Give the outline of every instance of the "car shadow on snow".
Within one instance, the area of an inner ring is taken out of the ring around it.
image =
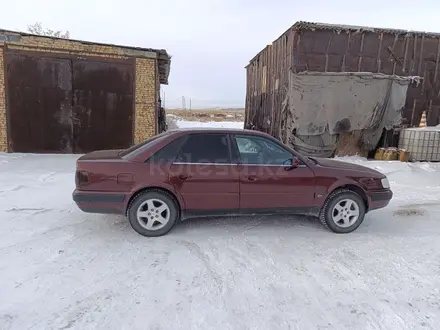
[[[384,224],[382,220],[368,214],[359,228],[353,232],[348,234],[336,234],[324,228],[317,217],[296,215],[294,216],[281,215],[225,217],[215,217],[204,218],[204,217],[188,219],[178,223],[170,233],[174,235],[199,233],[220,234],[255,234],[272,233],[281,235],[288,234],[298,234],[335,235],[340,238],[347,235],[365,235],[381,233],[385,233],[388,235],[401,234],[404,228],[397,229],[392,223],[388,223]]]
[[[277,234],[282,235],[286,234],[311,233],[336,235],[324,228],[317,217],[305,216],[271,215],[256,215],[254,216],[218,217],[202,217],[187,219],[178,223],[167,236],[202,235],[246,235]],[[349,235],[359,236],[377,235],[398,236],[408,234],[414,231],[418,232],[423,231],[424,224],[424,220],[429,220],[430,217],[410,214],[403,216],[393,209],[387,209],[370,212],[372,213],[367,214],[361,226]],[[137,235],[131,227],[127,219],[123,216],[111,215],[97,216],[92,221],[83,223],[92,232],[100,232],[104,235]]]
[[[259,215],[257,216],[218,217],[200,217],[187,219],[177,224],[170,234],[181,235],[179,234],[202,233],[210,232],[218,234],[243,233],[257,233],[263,230],[266,232],[295,231],[308,231],[325,230],[316,218],[308,216],[291,216],[269,215],[265,216]]]
[[[326,232],[327,230],[322,226],[317,218],[306,216],[289,216],[271,215],[265,216],[257,215],[259,216],[215,217],[201,217],[186,219],[178,223],[166,236],[202,235],[245,234],[243,233],[256,234],[271,232],[275,233],[286,232]],[[131,227],[127,218],[116,215],[106,215],[87,223],[88,230],[100,232],[103,235],[112,235],[118,232],[123,233],[123,235],[133,233],[137,235]]]
[[[295,233],[324,235],[329,234],[342,239],[340,234],[336,234],[324,228],[317,217],[305,216],[271,215],[269,216],[257,215],[255,216],[223,217],[207,218],[202,217],[185,220],[178,224],[170,233],[176,235],[198,233],[232,234],[230,233],[247,234],[276,233],[281,235],[284,233],[291,234]],[[393,237],[397,237],[414,234],[418,235],[423,232],[430,233],[429,227],[428,223],[432,222],[437,216],[439,212],[435,210],[421,210],[417,213],[412,212],[402,215],[392,207],[373,211],[367,214],[362,224],[352,233],[342,235],[354,237],[375,235]]]

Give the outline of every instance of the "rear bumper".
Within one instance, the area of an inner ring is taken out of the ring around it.
[[[382,208],[386,207],[389,203],[393,196],[393,192],[389,189],[386,190],[370,192],[369,195],[369,211]]]
[[[91,213],[118,214],[125,214],[126,196],[120,193],[86,192],[75,189],[73,193],[72,192],[72,197],[77,206],[84,212]]]

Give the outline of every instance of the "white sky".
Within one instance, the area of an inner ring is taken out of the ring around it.
[[[312,1],[296,0],[161,0],[76,0],[72,1],[54,0],[24,0],[18,1],[0,0],[2,16],[0,22],[0,29],[25,30],[28,25],[39,21],[47,28],[70,31],[71,38],[141,47],[164,48],[173,56],[169,86],[164,87],[167,106],[181,106],[181,97],[192,98],[192,107],[221,106],[243,106],[245,98],[245,66],[254,55],[274,40],[298,20],[343,24],[360,25],[440,32],[440,0],[403,0],[397,1],[375,0],[362,1],[346,0],[316,0]]]

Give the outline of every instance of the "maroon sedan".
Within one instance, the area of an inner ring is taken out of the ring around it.
[[[165,132],[125,150],[95,151],[80,157],[77,162],[76,185],[73,198],[80,209],[86,212],[119,214],[128,216],[131,226],[140,234],[146,236],[160,236],[169,232],[180,220],[197,216],[269,214],[306,214],[318,216],[325,227],[337,233],[349,233],[359,227],[368,211],[385,207],[393,196],[386,176],[370,168],[334,160],[304,157],[267,134],[250,130],[216,129],[189,129]]]

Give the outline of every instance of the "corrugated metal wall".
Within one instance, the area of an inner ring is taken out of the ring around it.
[[[439,75],[440,35],[396,30],[392,30],[323,25],[301,22],[294,25],[279,38],[253,58],[247,67],[247,87],[245,127],[264,131],[284,141],[283,134],[283,120],[280,116],[286,93],[289,68],[294,72],[308,71],[329,72],[376,72],[406,76],[420,76],[424,78],[419,86],[411,85],[408,90],[407,100],[403,114],[403,125],[408,126],[418,125],[422,112],[426,110],[428,125],[435,125],[439,123],[440,111],[440,79]]]

